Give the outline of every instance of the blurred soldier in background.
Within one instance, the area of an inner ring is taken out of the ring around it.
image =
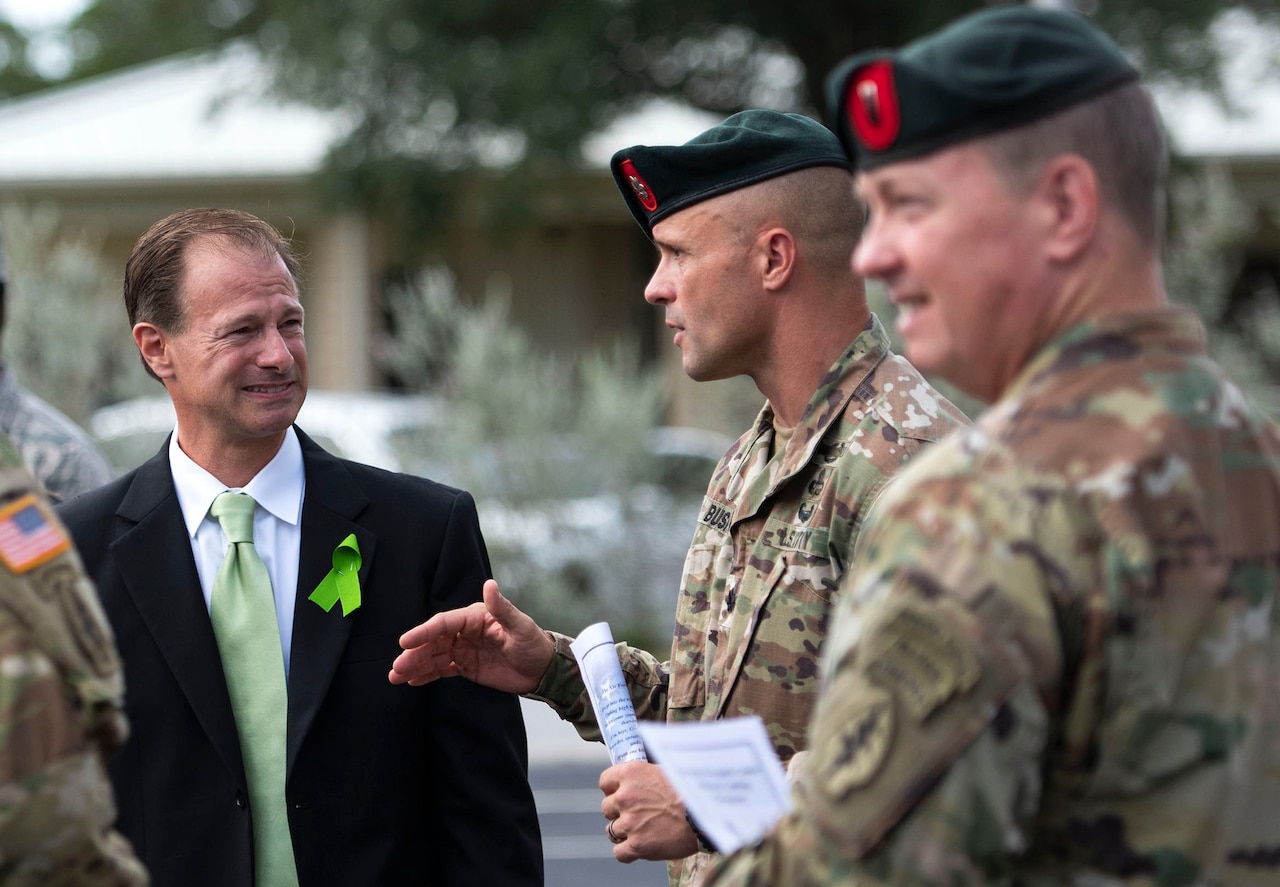
[[[25,464],[53,501],[63,501],[105,483],[114,476],[107,459],[88,434],[64,414],[17,383],[10,368],[0,360],[0,430],[16,448]],[[3,248],[0,243],[0,333],[6,318],[6,275]]]
[[[122,743],[128,730],[123,713],[121,668],[108,624],[70,540],[12,446],[0,436],[0,883],[14,887],[127,887],[148,882],[128,842],[111,828],[117,812],[103,758]]]

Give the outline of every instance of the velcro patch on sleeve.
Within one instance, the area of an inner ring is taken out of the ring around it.
[[[900,701],[907,715],[920,723],[951,698],[969,692],[982,676],[979,660],[970,643],[938,611],[929,611],[917,605],[898,608],[868,641],[865,659],[868,675]]]
[[[70,539],[44,502],[29,492],[0,509],[0,560],[11,573],[21,574],[49,561],[71,548]]]
[[[987,726],[1026,674],[1015,651],[999,640],[986,638],[976,616],[953,602],[899,602],[888,603],[870,619],[858,643],[828,672],[811,731],[811,760],[800,787],[824,833],[857,859],[871,850],[909,811]]]

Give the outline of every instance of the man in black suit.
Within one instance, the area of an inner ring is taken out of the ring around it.
[[[168,445],[139,469],[60,508],[109,615],[123,657],[131,738],[111,764],[121,831],[133,842],[158,887],[356,887],[360,885],[541,885],[541,839],[527,776],[525,734],[516,697],[458,680],[420,688],[391,686],[385,679],[404,629],[472,600],[491,573],[472,498],[463,491],[335,458],[293,426],[307,387],[307,361],[296,257],[273,227],[244,212],[185,210],[160,221],[139,239],[126,267],[124,298],[144,365],[166,386],[178,419]],[[252,495],[252,544],[271,581],[258,600],[275,597],[274,667],[255,670],[242,694],[226,630],[218,618],[222,563],[231,539],[210,512],[212,502],[228,490]],[[256,774],[262,741],[247,733],[272,680],[279,685],[279,742],[267,742],[266,758],[278,755],[282,793]],[[316,594],[345,557],[357,571],[358,596],[348,583],[340,604]],[[268,840],[265,822],[280,823],[279,840]]]

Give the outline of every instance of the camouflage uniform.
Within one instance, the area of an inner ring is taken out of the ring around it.
[[[780,758],[786,763],[805,746],[805,734],[817,688],[817,665],[830,611],[867,508],[893,474],[928,442],[938,441],[965,420],[958,410],[931,388],[910,364],[890,352],[888,338],[874,317],[823,379],[784,451],[773,455],[773,411],[767,403],[754,426],[733,445],[714,471],[685,565],[670,662],[663,663],[647,653],[619,643],[619,653],[639,718],[684,722],[756,713],[763,719]],[[587,739],[600,736],[567,639],[556,635],[556,655],[534,696],[548,702]],[[670,864],[673,884],[692,884],[708,867],[709,853]]]
[[[127,733],[122,706],[122,676],[110,629],[70,541],[7,440],[0,439],[0,710],[4,714],[0,739],[0,883],[43,887],[147,884],[147,877],[126,840],[112,830],[115,808],[103,755],[119,746]]]
[[[1063,334],[1033,358],[1006,393],[976,424],[916,462],[877,504],[859,543],[859,567],[842,597],[826,649],[808,766],[797,787],[799,807],[759,844],[730,858],[715,884],[1061,884],[1256,885],[1280,883],[1280,583],[1280,434],[1205,357],[1203,328],[1191,314],[1166,308],[1083,324]]]
[[[6,435],[21,455],[24,462],[52,499],[62,501],[97,487],[112,479],[114,474],[106,457],[87,434],[69,418],[16,383],[9,368],[0,362],[0,433]]]

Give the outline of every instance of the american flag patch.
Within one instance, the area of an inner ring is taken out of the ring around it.
[[[72,547],[70,541],[60,525],[45,510],[36,496],[28,493],[0,510],[0,559],[11,572],[20,574],[46,562]]]

